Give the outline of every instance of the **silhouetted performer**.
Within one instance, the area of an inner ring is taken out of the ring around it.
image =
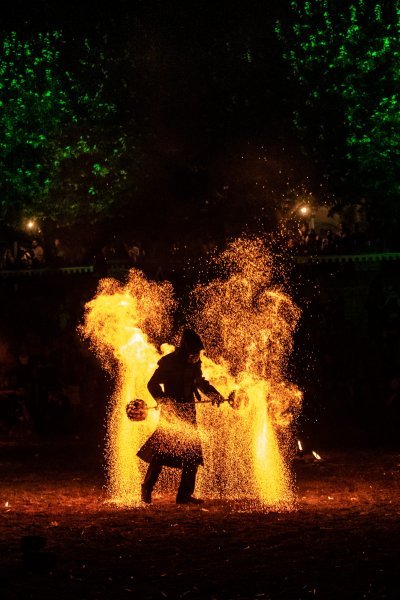
[[[220,393],[202,376],[200,352],[204,347],[199,335],[191,329],[186,329],[183,334],[180,345],[176,350],[160,359],[158,367],[148,383],[148,390],[156,401],[169,404],[169,409],[178,419],[171,422],[188,424],[188,436],[183,425],[182,431],[168,427],[168,420],[161,420],[160,425],[139,451],[137,455],[149,465],[142,487],[142,500],[147,503],[151,503],[151,493],[164,465],[183,469],[176,499],[179,504],[197,504],[203,501],[193,497],[198,466],[203,464],[201,443],[196,426],[196,416],[195,399],[200,399],[199,390],[209,396],[213,402],[218,405],[224,400]]]

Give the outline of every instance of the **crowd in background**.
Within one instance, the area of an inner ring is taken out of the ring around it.
[[[315,255],[360,254],[388,251],[394,249],[388,246],[383,239],[373,238],[365,232],[356,224],[350,228],[342,223],[336,231],[330,228],[320,228],[318,231],[305,222],[294,235],[287,236],[286,243],[286,248],[289,253],[300,256]]]
[[[4,270],[66,267],[92,264],[100,271],[107,263],[120,262],[135,265],[147,262],[162,264],[162,259],[167,253],[169,261],[179,261],[179,256],[194,254],[209,254],[217,244],[226,243],[226,239],[217,240],[203,234],[199,237],[193,236],[179,244],[172,242],[168,245],[158,243],[154,238],[146,244],[142,240],[121,238],[115,234],[105,241],[101,241],[88,248],[67,238],[56,237],[46,244],[40,237],[27,237],[10,242],[0,241],[0,269]],[[321,227],[317,229],[311,227],[309,222],[305,221],[295,231],[282,233],[279,237],[272,236],[271,247],[279,252],[285,251],[290,255],[306,256],[313,255],[361,254],[394,250],[381,239],[372,238],[356,224],[350,227],[344,224],[335,229]]]
[[[6,270],[21,269],[31,269],[48,267],[53,268],[92,264],[103,261],[124,260],[134,265],[141,260],[145,253],[142,244],[136,240],[128,242],[120,242],[115,236],[113,240],[94,248],[86,248],[79,244],[75,243],[71,240],[63,241],[59,238],[54,238],[50,244],[46,244],[39,238],[33,237],[6,243],[0,243],[0,269]]]

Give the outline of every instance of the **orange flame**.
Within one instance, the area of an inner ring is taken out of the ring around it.
[[[301,392],[285,379],[284,367],[292,345],[292,337],[300,312],[287,295],[272,283],[272,262],[261,240],[236,240],[218,261],[224,270],[224,277],[198,287],[193,291],[194,311],[189,319],[204,339],[207,351],[202,357],[203,374],[226,398],[234,389],[240,407],[235,411],[227,403],[217,408],[209,404],[197,405],[198,430],[202,441],[205,463],[198,480],[198,490],[206,497],[238,499],[252,507],[261,505],[278,509],[291,508],[294,497],[289,465],[292,438],[291,425],[300,408]],[[127,283],[123,285],[112,279],[102,280],[95,298],[86,305],[83,331],[107,369],[116,373],[117,384],[110,411],[108,434],[108,468],[110,495],[115,502],[126,504],[139,503],[140,485],[146,465],[136,458],[136,452],[156,427],[159,419],[159,410],[149,410],[145,421],[131,423],[124,414],[126,405],[132,398],[142,398],[150,408],[156,405],[147,390],[147,383],[161,355],[173,350],[173,346],[162,345],[160,354],[156,343],[168,339],[174,303],[171,284],[149,282],[141,272],[132,269]],[[172,429],[179,437],[192,435],[191,426],[177,419],[172,412],[163,411],[163,426]],[[165,478],[160,482],[164,489],[167,484]]]
[[[81,332],[90,339],[93,349],[99,356],[104,366],[116,376],[116,389],[110,406],[108,428],[107,454],[109,489],[113,501],[124,504],[136,503],[140,497],[140,485],[143,473],[139,459],[135,458],[135,453],[155,428],[158,418],[158,412],[150,409],[148,418],[140,423],[133,423],[127,419],[125,410],[126,404],[134,398],[141,398],[150,406],[154,406],[154,401],[147,390],[147,383],[155,369],[157,362],[161,356],[154,345],[162,333],[168,335],[170,328],[170,316],[174,304],[172,296],[172,286],[168,283],[159,284],[148,281],[140,271],[131,269],[127,283],[123,285],[113,279],[105,279],[101,281],[95,298],[85,306],[85,322]]]
[[[211,490],[229,498],[243,498],[277,508],[284,508],[292,505],[293,497],[289,465],[292,434],[289,428],[301,405],[301,393],[295,386],[287,382],[284,376],[284,366],[292,345],[292,336],[301,312],[281,289],[272,284],[273,270],[272,260],[261,240],[238,239],[216,261],[223,271],[223,277],[194,289],[194,325],[203,337],[212,359],[204,359],[204,371],[214,385],[225,394],[234,388],[238,395],[246,400],[239,411],[230,411],[228,406],[223,407],[218,419],[210,408],[202,407],[199,421],[203,430],[215,432],[215,443],[204,444],[205,463],[213,466],[202,472],[200,486],[205,494]]]

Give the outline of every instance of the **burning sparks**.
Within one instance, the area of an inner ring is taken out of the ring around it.
[[[322,459],[322,458],[318,453],[313,450],[312,453],[315,459],[319,461],[323,460]]]
[[[203,372],[225,396],[233,389],[246,401],[238,411],[231,411],[228,406],[222,406],[218,414],[206,405],[198,411],[201,430],[210,432],[209,441],[203,443],[206,467],[200,479],[200,487],[204,495],[210,494],[231,498],[248,498],[276,508],[284,508],[291,504],[293,497],[288,462],[290,458],[291,438],[290,425],[300,409],[301,394],[297,388],[286,381],[283,371],[288,354],[292,347],[292,337],[300,312],[287,295],[272,284],[273,268],[271,258],[261,240],[236,240],[218,260],[218,265],[223,268],[224,277],[199,286],[193,292],[195,307],[194,325],[204,339],[211,358],[203,358]]]
[[[134,454],[156,427],[159,411],[151,410],[145,422],[133,423],[127,419],[125,411],[126,403],[135,398],[142,398],[149,407],[155,404],[147,389],[147,383],[155,369],[157,362],[161,356],[154,345],[161,335],[168,335],[170,327],[170,316],[173,305],[172,286],[167,283],[159,284],[147,281],[143,274],[133,269],[125,286],[112,279],[105,279],[100,282],[97,296],[86,305],[85,326],[83,332],[91,340],[92,346],[99,356],[104,366],[116,376],[116,387],[109,412],[107,453],[109,488],[113,501],[124,504],[133,504],[140,496],[140,484],[143,475],[140,462]]]
[[[218,408],[209,404],[197,404],[197,420],[204,453],[204,467],[199,475],[198,490],[203,496],[238,500],[251,507],[260,505],[277,509],[291,508],[294,499],[289,466],[292,449],[291,425],[301,406],[301,392],[285,379],[284,368],[292,346],[292,337],[300,312],[287,295],[272,283],[272,262],[261,240],[237,240],[217,259],[225,277],[197,286],[193,293],[194,308],[188,319],[204,340],[207,352],[202,358],[204,376],[226,397],[235,391],[235,409],[225,402]],[[147,384],[161,355],[156,345],[170,336],[170,319],[174,305],[171,284],[150,282],[138,271],[132,268],[128,282],[124,286],[111,279],[102,280],[96,297],[86,305],[84,332],[107,369],[116,374],[116,388],[110,410],[108,433],[108,469],[110,493],[114,501],[124,504],[134,504],[139,502],[144,465],[136,456],[136,452],[156,428],[160,415],[158,410],[148,410],[145,421],[132,422],[126,417],[125,408],[130,399],[142,398],[150,409],[156,407],[147,390]],[[170,429],[181,439],[196,434],[191,425],[181,421],[173,413],[163,409],[163,427]],[[165,344],[160,348],[163,354],[173,351],[173,347]],[[163,492],[168,486],[168,477],[159,481]]]

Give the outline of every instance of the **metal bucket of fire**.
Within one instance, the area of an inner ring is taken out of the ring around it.
[[[242,391],[234,391],[232,392],[231,392],[226,400],[227,403],[228,401],[229,406],[235,410],[239,410],[248,406],[248,398],[246,393]]]
[[[134,399],[129,402],[126,406],[126,413],[129,419],[129,420],[137,422],[139,421],[143,421],[146,419],[148,412],[148,408],[146,404],[143,400],[139,399]]]

